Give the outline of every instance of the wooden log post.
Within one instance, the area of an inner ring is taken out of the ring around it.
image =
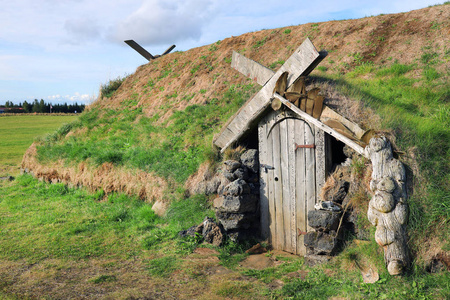
[[[384,256],[386,265],[388,270],[391,275],[399,275],[407,268],[410,262],[409,253],[407,243],[406,225],[408,217],[408,212],[406,186],[406,175],[404,165],[398,160],[393,158],[392,148],[390,143],[385,136],[371,138],[369,145],[365,149],[366,156],[371,158],[373,169],[370,186],[373,196],[369,203],[368,214],[368,218],[371,223],[376,226],[375,239],[378,244],[384,248]]]

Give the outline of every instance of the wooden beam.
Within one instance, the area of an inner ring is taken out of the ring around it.
[[[257,94],[249,101],[237,112],[214,140],[214,144],[220,148],[222,152],[236,141],[249,130],[251,126],[257,119],[260,114],[270,105],[272,93],[278,78],[285,71],[289,72],[288,81],[288,87],[300,76],[307,76],[312,70],[310,66],[318,63],[326,56],[326,52],[319,53],[315,48],[311,41],[307,38],[293,54],[286,61]]]
[[[338,113],[327,106],[325,106],[319,119],[323,122],[327,121],[328,120],[334,120],[340,122],[354,133],[356,138],[360,140],[366,131],[360,128],[359,125],[347,119]]]
[[[275,72],[268,68],[242,55],[235,51],[233,51],[232,58],[231,67],[235,69],[244,75],[250,78],[254,81],[258,83],[259,85],[264,86],[271,78],[275,73]]]
[[[150,60],[155,58],[154,56],[147,51],[137,43],[133,40],[127,40],[123,42],[127,43],[131,48],[132,48],[140,54],[145,58],[150,61]]]
[[[341,134],[336,131],[330,127],[324,124],[320,121],[311,116],[305,112],[304,112],[295,106],[286,99],[276,93],[272,96],[279,100],[287,107],[305,120],[313,124],[325,132],[329,134],[337,139],[341,141],[353,149],[358,153],[368,158],[369,158],[365,152],[363,147],[358,144],[352,140]]]
[[[171,51],[177,46],[173,45],[171,46],[162,54],[160,55],[162,56],[167,54],[171,52]]]

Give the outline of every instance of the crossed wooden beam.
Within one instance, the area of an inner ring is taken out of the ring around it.
[[[165,55],[171,52],[176,46],[174,45],[170,46],[163,54],[154,56],[133,40],[125,40],[124,42],[127,44],[136,51],[149,61],[153,60],[157,58]]]
[[[311,73],[320,62],[327,56],[327,52],[318,52],[310,40],[307,38],[284,63],[277,72],[275,72],[264,66],[233,51],[231,66],[263,87],[254,97],[247,101],[225,126],[215,139],[213,143],[223,151],[244,135],[257,121],[259,116],[267,107],[271,105],[274,99],[280,100],[282,104],[303,118],[339,140],[344,142],[360,154],[364,154],[364,148],[350,138],[343,134],[338,132],[299,108],[282,96],[275,92],[278,79],[287,72],[286,86],[287,90],[300,76],[306,76]]]

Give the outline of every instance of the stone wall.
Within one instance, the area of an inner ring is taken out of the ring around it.
[[[259,208],[259,164],[258,151],[253,149],[249,149],[242,154],[238,160],[228,160],[224,162],[220,172],[226,180],[222,180],[217,190],[218,196],[213,203],[216,210],[216,216],[218,221],[223,227],[227,236],[233,240],[240,241],[260,235]]]

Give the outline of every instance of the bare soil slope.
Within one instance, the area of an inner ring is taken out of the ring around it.
[[[201,104],[209,97],[220,94],[231,84],[238,84],[247,79],[229,66],[232,52],[236,51],[266,66],[276,70],[308,36],[318,49],[328,51],[328,56],[320,65],[333,72],[347,72],[353,66],[362,62],[372,62],[377,65],[391,63],[395,61],[406,65],[418,61],[424,53],[435,51],[441,53],[449,50],[450,34],[450,5],[444,5],[403,13],[370,17],[361,19],[315,23],[259,31],[228,38],[214,44],[192,49],[185,52],[175,52],[138,68],[135,74],[128,78],[111,100],[97,101],[93,107],[113,106],[137,93],[139,98],[139,106],[144,106],[149,116],[159,113],[171,114],[171,109],[182,109],[189,104]],[[189,101],[183,101],[183,95],[194,95]],[[149,91],[148,86],[149,81],[154,81],[155,87]],[[171,97],[176,93],[178,97]]]

